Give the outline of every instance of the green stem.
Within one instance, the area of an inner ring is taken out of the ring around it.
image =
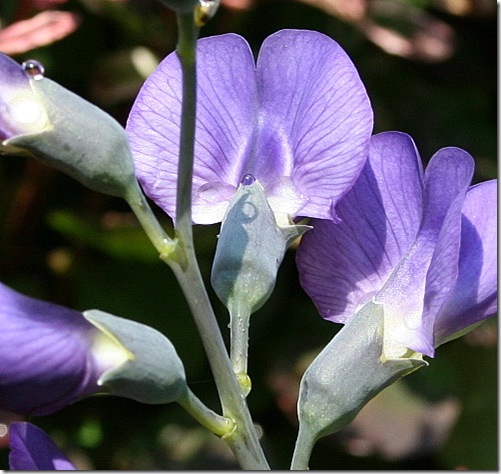
[[[159,253],[161,259],[170,265],[176,275],[191,308],[214,374],[222,402],[225,417],[221,417],[203,407],[193,394],[189,393],[180,403],[194,418],[213,432],[226,440],[243,468],[251,470],[265,470],[269,467],[259,444],[246,403],[242,396],[240,387],[235,379],[222,337],[199,271],[192,244],[185,245],[180,250],[177,239],[171,239],[163,230],[140,189],[138,184],[127,196],[127,200],[149,238]],[[229,429],[234,423],[238,423],[238,429]],[[184,258],[178,258],[181,252]]]
[[[249,325],[250,314],[247,312],[243,312],[238,309],[234,310],[232,307],[230,310],[230,335],[231,339],[230,350],[232,365],[235,373],[237,374],[241,373],[245,374],[247,373]]]
[[[230,446],[242,468],[249,470],[268,470],[269,466],[259,443],[255,429],[241,388],[235,376],[209,299],[196,261],[192,246],[185,248],[186,264],[180,265],[177,260],[168,260],[167,262],[174,272],[186,297],[195,321],[213,373],[223,409],[224,416],[233,420],[236,424],[235,428],[230,434],[223,436]]]
[[[196,41],[199,29],[195,26],[193,13],[178,13],[179,37],[177,53],[181,63],[183,78],[183,98],[182,109],[176,209],[176,234],[179,240],[175,253],[175,258],[165,258],[166,263],[170,265],[175,274],[186,297],[191,310],[209,361],[220,396],[224,416],[233,420],[236,424],[235,430],[224,437],[232,449],[242,468],[257,470],[270,469],[258,440],[246,402],[239,385],[233,373],[227,351],[200,272],[194,249],[192,229],[191,202],[196,114]]]
[[[229,305],[230,319],[230,357],[234,373],[235,373],[244,395],[247,396],[251,389],[251,381],[247,372],[248,362],[248,351],[249,329],[250,312],[248,308],[242,309],[241,305]]]
[[[218,436],[222,437],[231,433],[234,429],[235,425],[233,420],[219,415],[210,409],[200,401],[200,400],[189,388],[186,393],[177,401],[190,415],[202,425]]]
[[[177,244],[177,239],[173,239],[167,235],[155,216],[139,185],[136,180],[133,185],[129,190],[126,199],[129,205],[138,219],[145,232],[162,258],[167,258],[175,251]]]
[[[182,70],[182,85],[183,89],[181,119],[180,144],[180,157],[178,167],[176,211],[176,230],[185,242],[193,242],[191,213],[192,195],[192,187],[196,118],[196,45],[199,29],[194,22],[194,12],[188,13],[178,13],[179,39],[176,51],[180,61]]]
[[[316,439],[309,430],[306,431],[302,429],[300,424],[299,432],[296,441],[295,448],[291,464],[291,470],[308,470],[308,466],[311,455]]]

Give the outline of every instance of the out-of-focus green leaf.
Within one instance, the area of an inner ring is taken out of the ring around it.
[[[134,260],[146,262],[152,262],[157,260],[158,256],[154,248],[142,230],[139,226],[128,227],[117,227],[109,229],[104,229],[96,223],[88,221],[69,212],[63,211],[56,211],[49,214],[47,220],[50,227],[71,240],[78,243],[82,243],[92,248],[100,251],[112,257],[123,260]]]
[[[461,339],[456,344],[450,348],[451,362],[456,363],[459,378],[458,383],[458,391],[463,403],[463,410],[449,441],[440,454],[448,469],[487,470],[497,470],[499,466],[498,461],[498,450],[494,448],[498,443],[497,407],[498,403],[497,395],[498,391],[496,378],[498,360],[496,346],[484,347],[478,345],[472,346]],[[486,322],[483,326],[491,326],[496,333],[495,321],[491,320]],[[467,352],[469,357],[464,357]]]

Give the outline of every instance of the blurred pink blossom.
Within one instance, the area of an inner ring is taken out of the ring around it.
[[[39,13],[28,19],[24,20],[18,21],[0,30],[0,51],[10,55],[17,54],[42,46],[50,44],[65,37],[74,32],[79,23],[79,18],[75,13],[52,10],[48,10]],[[63,0],[39,0],[37,4],[42,3],[47,4],[49,3],[60,2]]]

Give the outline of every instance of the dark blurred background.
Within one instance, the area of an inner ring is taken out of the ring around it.
[[[375,131],[400,130],[412,135],[425,162],[441,147],[453,145],[466,149],[476,160],[475,183],[496,177],[497,129],[497,6],[495,0],[223,0],[217,16],[202,30],[202,37],[233,31],[245,37],[256,53],[265,37],[282,28],[315,29],[332,37],[350,54],[366,86],[375,111]],[[0,157],[0,280],[24,293],[81,310],[95,308],[147,323],[165,333],[173,342],[185,364],[191,389],[209,405],[219,411],[214,383],[191,317],[173,275],[159,260],[123,201],[91,192],[64,175],[29,159]],[[350,427],[317,443],[309,468],[352,470],[452,469],[497,470],[497,324],[493,318],[469,335],[440,347],[430,366],[409,376],[370,403]],[[176,47],[176,24],[174,14],[153,0],[9,0],[0,2],[0,50],[21,61],[32,57],[43,62],[48,76],[114,115],[123,125],[138,89],[155,64]],[[201,428],[178,405],[148,406],[124,399],[101,396],[81,401],[54,415],[30,420],[46,430],[81,469],[237,469],[227,445]],[[310,359],[338,331],[338,326],[322,320],[299,286],[292,249],[285,258],[274,295],[252,319],[249,369],[254,387],[248,399],[255,420],[262,432],[262,442],[274,469],[288,469],[296,434],[295,404],[299,379]],[[196,227],[195,232],[202,270],[208,278],[218,226]],[[7,469],[7,436],[0,435],[0,469]],[[222,330],[226,337],[226,310],[213,298]],[[0,424],[20,418],[0,412]],[[155,209],[167,228],[170,220]]]

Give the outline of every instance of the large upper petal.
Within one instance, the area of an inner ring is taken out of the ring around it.
[[[257,104],[257,95],[254,60],[248,43],[235,33],[200,39],[197,44],[197,118],[193,186],[193,221],[197,223],[214,223],[222,220],[228,203],[242,178],[240,168],[253,133]],[[176,190],[182,95],[182,80],[180,63],[176,54],[172,53],[165,58],[144,84],[131,110],[126,127],[134,157],[137,175],[147,195],[175,219]]]
[[[259,137],[246,164],[246,172],[255,175],[265,188],[273,208],[293,214],[329,219],[331,206],[351,187],[365,163],[373,122],[372,109],[363,84],[354,65],[342,48],[332,39],[318,32],[295,30],[283,30],[272,35],[265,40],[260,51],[257,64],[257,78],[260,97],[260,113],[258,123]],[[290,203],[284,197],[284,192],[290,196]],[[295,210],[293,206],[302,206]]]
[[[497,310],[497,180],[492,180],[477,185],[470,188],[464,201],[462,218],[458,276],[453,290],[440,310],[435,322],[435,347],[465,328],[482,320],[494,314]]]
[[[302,237],[297,253],[297,262],[302,286],[313,300],[322,316],[332,321],[344,323],[351,317],[382,288],[394,268],[409,249],[417,234],[422,214],[422,165],[413,141],[408,135],[396,132],[386,132],[372,137],[368,160],[359,178],[353,187],[338,203],[337,212],[341,222],[336,224],[331,221],[315,219],[309,222],[314,228]]]
[[[74,466],[63,454],[48,435],[39,428],[27,422],[14,422],[9,427],[9,442],[10,446],[9,465],[11,470],[27,470],[31,471],[42,470],[46,471],[57,470],[75,470]]]
[[[17,413],[42,415],[54,412],[81,397],[98,391],[97,381],[103,370],[90,355],[91,336],[96,329],[77,312],[66,308],[22,295],[0,283],[0,408]]]
[[[352,185],[364,165],[372,126],[372,111],[363,85],[353,64],[337,43],[323,34],[308,31],[284,30],[269,37],[264,43],[259,55],[257,70],[249,47],[243,38],[230,34],[202,39],[198,43],[198,80],[197,121],[193,189],[193,220],[197,223],[211,223],[221,221],[228,204],[244,174],[253,174],[264,187],[271,205],[275,211],[330,219],[331,207]],[[131,111],[127,127],[135,159],[137,175],[147,194],[175,219],[176,184],[181,110],[181,71],[178,57],[173,53],[166,58],[144,84]]]
[[[434,342],[433,329],[438,310],[453,287],[457,274],[461,225],[461,211],[464,199],[472,177],[474,168],[473,158],[463,150],[451,147],[439,150],[431,159],[426,169],[424,183],[423,215],[417,237],[409,251],[397,266],[383,289],[376,297],[376,302],[384,304],[385,324],[385,353],[388,357],[397,355],[404,347],[433,357],[434,352]]]

